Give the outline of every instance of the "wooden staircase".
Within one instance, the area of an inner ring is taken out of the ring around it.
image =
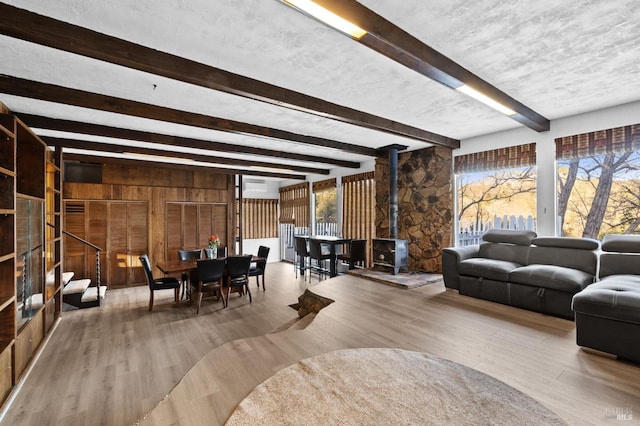
[[[106,296],[107,286],[91,286],[91,279],[81,279],[73,280],[74,272],[63,272],[63,302],[81,309],[86,308],[100,306],[100,301]]]

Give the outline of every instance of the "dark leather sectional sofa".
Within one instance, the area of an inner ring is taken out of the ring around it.
[[[640,364],[640,235],[606,235],[601,244],[596,240],[584,238],[552,237],[538,237],[531,231],[490,230],[486,233],[480,245],[445,249],[443,253],[443,275],[446,288],[456,289],[462,294],[523,308],[576,321],[577,345],[613,354]]]
[[[569,319],[575,318],[570,304],[574,295],[594,282],[596,277],[600,244],[597,240],[585,238],[551,237],[537,237],[534,231],[489,230],[483,237],[484,242],[478,245],[443,249],[443,276],[446,288],[458,290],[460,294],[488,300]]]
[[[577,344],[586,347],[617,355],[619,357],[640,363],[640,235],[608,235],[603,238],[600,262],[599,281],[574,296],[573,301],[573,309],[575,313]]]

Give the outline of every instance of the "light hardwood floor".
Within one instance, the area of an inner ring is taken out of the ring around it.
[[[630,410],[634,419],[623,424],[637,424],[640,419],[640,366],[579,349],[575,344],[575,324],[569,321],[466,297],[445,289],[441,282],[409,291],[345,275],[318,283],[315,275],[310,284],[295,278],[291,264],[273,263],[267,267],[267,291],[258,290],[252,280],[253,303],[234,295],[227,310],[213,300],[204,300],[199,317],[189,304],[173,305],[171,291],[157,294],[154,312],[147,312],[148,290],[144,287],[109,291],[104,307],[66,312],[2,422],[9,425],[127,425],[139,421],[146,425],[191,424],[222,424],[234,408],[254,387],[277,371],[301,359],[337,349],[364,347],[393,347],[426,352],[470,366],[507,383],[542,402],[572,424],[618,424],[607,417],[619,410]],[[308,285],[312,291],[336,301],[315,316],[296,322],[297,314],[290,306]]]

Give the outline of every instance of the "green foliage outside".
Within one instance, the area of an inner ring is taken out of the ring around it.
[[[335,188],[315,193],[315,207],[316,223],[337,223],[337,192]]]

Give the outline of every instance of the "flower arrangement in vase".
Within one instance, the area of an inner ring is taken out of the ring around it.
[[[209,258],[217,258],[217,249],[220,242],[220,241],[219,237],[215,234],[213,234],[209,236],[208,241],[208,249],[206,249],[208,259]]]

